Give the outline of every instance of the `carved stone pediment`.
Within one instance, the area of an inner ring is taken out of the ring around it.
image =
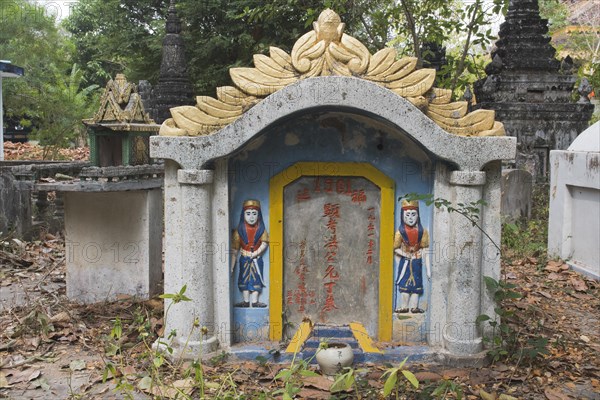
[[[196,106],[183,106],[170,109],[172,117],[164,122],[160,130],[160,136],[197,136],[210,134],[235,121],[250,108],[271,94],[298,81],[312,77],[336,75],[341,76],[351,76],[370,81],[388,89],[412,103],[447,132],[463,136],[504,136],[504,126],[495,120],[495,112],[490,110],[478,110],[468,114],[468,105],[466,101],[451,102],[452,91],[433,87],[436,75],[435,69],[417,69],[417,59],[410,57],[398,59],[396,49],[385,48],[371,55],[367,48],[355,38],[343,33],[345,25],[334,11],[326,8],[313,25],[314,29],[300,37],[289,54],[276,47],[271,47],[269,55],[254,55],[254,68],[231,68],[230,73],[234,85],[217,88],[217,98],[198,95]]]
[[[116,78],[108,82],[100,101],[100,107],[92,119],[82,121],[87,125],[118,124],[156,124],[145,111],[140,95],[138,94],[136,85],[127,81],[123,74],[117,74]]]

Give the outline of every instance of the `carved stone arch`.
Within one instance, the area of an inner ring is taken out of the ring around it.
[[[208,162],[228,155],[239,149],[270,126],[297,113],[326,107],[349,111],[356,110],[363,114],[371,115],[395,125],[411,139],[435,158],[455,164],[460,170],[481,170],[485,164],[494,160],[511,158],[514,138],[502,136],[496,137],[467,137],[451,134],[442,129],[409,101],[374,83],[358,78],[338,76],[305,79],[277,91],[242,115],[239,119],[212,134],[192,137],[185,136],[181,137],[158,136],[152,138],[153,157],[174,159],[185,169],[205,168]]]

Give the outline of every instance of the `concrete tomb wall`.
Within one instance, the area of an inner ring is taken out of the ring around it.
[[[557,150],[550,153],[551,164],[550,187],[550,205],[548,243],[548,252],[550,257],[559,257],[566,260],[576,270],[600,280],[600,250],[598,244],[600,237],[600,123],[596,123],[582,133],[578,137],[567,150]]]
[[[161,259],[162,239],[162,219],[152,217],[161,213],[162,201],[162,193],[159,189],[115,192],[65,192],[65,228],[67,296],[75,301],[86,303],[115,300],[120,294],[146,298],[160,292],[159,284],[162,277]]]

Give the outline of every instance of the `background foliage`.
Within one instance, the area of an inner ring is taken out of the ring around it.
[[[0,58],[11,62],[25,69],[25,76],[18,79],[6,79],[3,83],[5,116],[20,118],[22,126],[33,124],[35,136],[45,148],[45,156],[52,157],[57,147],[63,147],[75,141],[84,131],[80,120],[89,115],[94,106],[94,86],[83,88],[83,73],[73,62],[73,55],[76,49],[65,33],[61,30],[52,16],[47,14],[43,8],[23,0],[15,0],[8,2],[2,2],[2,9],[0,29]]]
[[[416,56],[425,66],[432,56],[430,47],[445,47],[447,63],[438,74],[437,86],[453,89],[458,98],[473,81],[484,77],[483,67],[489,60],[489,52],[509,0],[276,0],[269,2],[253,0],[179,0],[176,5],[182,21],[190,76],[195,86],[195,93],[213,95],[216,87],[230,84],[229,68],[252,65],[252,54],[266,53],[271,45],[290,51],[297,38],[307,31],[323,9],[329,7],[339,13],[346,25],[345,32],[359,39],[373,52],[386,46],[395,46],[401,56]],[[9,0],[1,3],[0,57],[25,68],[25,78],[5,80],[5,114],[22,118],[25,125],[32,122],[43,145],[65,146],[82,135],[81,117],[91,116],[97,105],[98,87],[103,87],[110,78],[123,71],[132,83],[145,78],[155,84],[158,79],[168,0],[79,0],[71,9],[68,18],[58,21],[36,2],[27,0]],[[542,15],[550,20],[550,29],[561,58],[570,53],[579,68],[579,76],[587,76],[596,87],[600,86],[600,30],[596,21],[600,21],[600,10],[578,16],[575,23],[564,0],[539,0]],[[587,27],[581,35],[565,34],[574,23]]]

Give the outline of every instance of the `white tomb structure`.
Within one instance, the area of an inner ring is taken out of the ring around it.
[[[400,354],[471,363],[482,359],[484,328],[475,323],[480,314],[494,315],[494,302],[484,283],[484,276],[500,279],[500,254],[492,242],[500,243],[501,161],[515,158],[517,139],[505,136],[502,124],[494,121],[494,111],[480,110],[467,114],[467,102],[451,102],[451,92],[434,88],[435,70],[416,69],[416,59],[397,59],[394,49],[385,49],[373,55],[357,40],[343,33],[343,24],[334,12],[326,9],[315,24],[315,29],[301,37],[290,54],[272,47],[269,55],[255,55],[255,67],[230,70],[235,85],[217,89],[217,99],[200,95],[196,107],[187,106],[170,109],[173,117],[162,124],[160,135],[151,137],[151,157],[165,159],[165,293],[178,293],[186,285],[185,295],[193,300],[176,304],[166,298],[167,317],[165,331],[177,333],[171,345],[175,356],[193,357],[221,348],[231,352],[244,345],[267,351],[290,338],[298,344],[287,349],[302,351],[302,343],[310,336],[313,322],[333,331],[341,325],[350,326],[363,352],[383,356],[400,348]],[[413,270],[412,262],[401,269],[394,252],[404,208],[399,200],[406,193],[426,194],[458,204],[478,204],[479,228],[461,214],[420,203],[418,236],[427,229],[432,277],[423,277],[419,303],[409,311],[398,310],[400,270]],[[244,215],[246,204],[259,212],[259,234],[268,245],[257,258],[254,248],[240,249],[254,275],[253,297],[241,297],[243,274],[234,274],[243,265],[229,245],[247,233],[238,227],[253,225]],[[401,342],[405,345],[378,349],[367,337],[383,343]],[[420,335],[405,335],[411,322]],[[252,326],[257,337],[239,332]],[[286,336],[286,326],[295,325],[295,331]],[[323,239],[336,243],[323,250]],[[369,301],[355,302],[359,296],[369,296]]]
[[[548,240],[548,253],[550,257],[559,257],[567,261],[573,269],[596,279],[600,279],[600,122],[597,122],[582,133],[576,138],[567,150],[556,150],[550,152],[550,206]]]

